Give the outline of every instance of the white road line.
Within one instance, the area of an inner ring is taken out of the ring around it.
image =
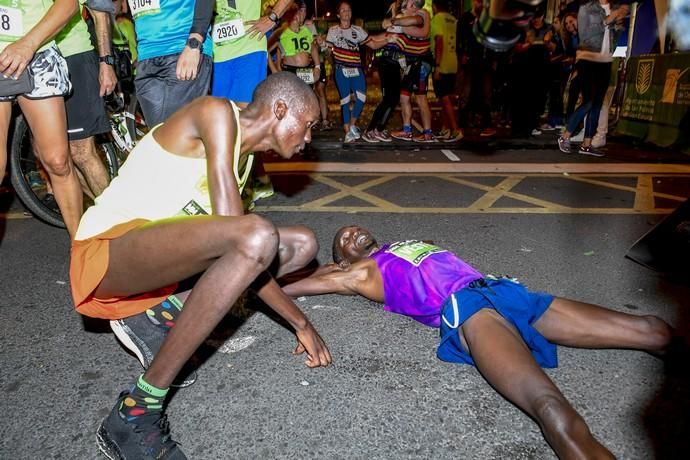
[[[446,149],[442,149],[441,152],[451,161],[458,162],[456,161],[461,161],[459,157],[456,155],[450,150]]]

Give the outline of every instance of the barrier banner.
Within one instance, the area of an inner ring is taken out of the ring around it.
[[[617,133],[630,136],[665,147],[673,145],[688,148],[690,144],[690,53],[676,53],[660,55],[644,55],[630,58],[627,63],[625,92],[619,122],[616,129]]]

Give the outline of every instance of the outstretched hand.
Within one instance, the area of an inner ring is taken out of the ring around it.
[[[329,366],[332,362],[331,355],[325,343],[309,322],[303,329],[296,331],[298,344],[293,353],[295,356],[306,352],[308,358],[305,362],[306,366],[312,368]]]

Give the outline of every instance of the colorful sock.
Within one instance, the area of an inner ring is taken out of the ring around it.
[[[425,134],[433,135],[433,133],[432,129],[425,129],[423,130],[423,134],[427,135]]]
[[[174,326],[177,317],[180,313],[183,307],[183,303],[174,295],[170,295],[167,299],[156,305],[146,310],[147,318],[155,325],[163,328],[168,329]]]
[[[159,389],[143,380],[143,373],[130,391],[130,394],[122,399],[119,410],[129,423],[130,422],[144,415],[162,411],[163,403],[169,389]]]
[[[406,133],[412,133],[412,126],[410,125],[403,125],[403,131]]]

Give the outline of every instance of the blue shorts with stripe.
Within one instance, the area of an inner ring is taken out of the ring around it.
[[[441,339],[436,356],[443,361],[463,363],[474,365],[473,359],[461,344],[457,329],[474,314],[485,308],[494,309],[511,324],[516,328],[540,367],[553,368],[558,366],[556,346],[541,335],[533,326],[549,307],[554,299],[553,295],[529,291],[521,284],[507,278],[487,278],[474,281],[470,285],[451,295],[443,304],[440,332]]]

